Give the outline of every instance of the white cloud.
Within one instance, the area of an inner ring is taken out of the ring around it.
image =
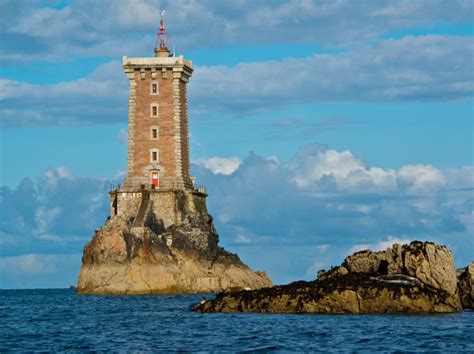
[[[414,192],[421,192],[426,190],[430,191],[434,189],[439,189],[445,187],[447,184],[447,180],[441,171],[430,165],[424,165],[418,164],[416,165],[406,165],[400,168],[400,169],[397,173],[397,179],[400,185],[406,186],[409,191]]]
[[[242,161],[237,157],[211,157],[204,159],[196,160],[195,163],[205,167],[210,170],[215,174],[219,174],[228,175],[232,174],[236,170],[237,170],[240,165]]]
[[[390,247],[394,244],[397,243],[401,245],[409,244],[409,243],[414,240],[410,240],[403,236],[402,237],[390,236],[385,240],[381,240],[373,244],[357,244],[350,248],[347,254],[349,255],[356,252],[368,249],[375,252],[377,251],[381,251],[385,250]]]
[[[242,234],[237,234],[235,237],[234,242],[238,244],[247,244],[251,243],[251,240],[246,236]]]
[[[15,289],[34,288],[65,288],[72,284],[76,283],[80,265],[81,253],[75,253],[47,254],[35,253],[29,253],[16,256],[0,257],[0,288],[11,288]]]
[[[72,174],[68,168],[67,166],[57,166],[59,167],[48,169],[44,174],[44,181],[46,187],[52,188],[56,187],[58,183],[62,180],[70,180],[73,178]]]
[[[233,112],[237,115],[242,114],[246,111],[261,111],[283,105],[314,102],[341,100],[372,101],[423,101],[465,99],[473,95],[474,89],[474,79],[470,60],[474,55],[474,44],[470,37],[440,36],[429,35],[416,37],[409,36],[396,40],[383,40],[370,45],[352,47],[346,51],[334,54],[315,55],[304,58],[286,58],[282,60],[253,63],[242,63],[233,67],[217,66],[197,68],[190,89],[194,109],[199,113],[214,111]],[[208,104],[210,98],[219,97],[218,103],[214,100],[212,105]],[[285,78],[283,86],[281,83],[281,77]],[[288,76],[288,67],[292,74]]]
[[[62,209],[58,207],[54,207],[49,209],[41,206],[36,210],[35,216],[35,220],[37,225],[36,233],[40,235],[47,232],[52,222],[54,221],[61,215]]]
[[[51,252],[62,253],[81,250],[87,240],[92,236],[94,229],[102,224],[109,211],[107,198],[108,182],[101,179],[75,177],[65,165],[47,170],[41,178],[35,183],[25,178],[15,190],[4,186],[0,187],[0,212],[2,216],[0,223],[0,236],[2,247],[0,247],[0,255],[7,256],[13,256],[25,253]]]
[[[101,65],[92,73],[86,77],[68,82],[63,82],[46,85],[36,85],[10,80],[0,80],[0,101],[3,105],[0,109],[0,127],[17,126],[60,125],[74,124],[79,125],[98,123],[125,122],[127,118],[127,107],[128,83],[118,62],[113,61]]]
[[[0,258],[0,274],[5,274],[6,271],[12,272],[16,275],[35,275],[55,272],[57,269],[57,265],[55,261],[54,257],[44,255],[36,254],[25,254],[20,256],[6,257]]]
[[[306,269],[306,276],[310,277],[311,279],[315,279],[317,275],[318,271],[319,271],[329,266],[330,260],[330,256],[327,254],[330,249],[330,245],[324,244],[315,247],[316,258],[314,262]]]
[[[393,191],[397,188],[396,171],[389,169],[384,169],[377,167],[368,168],[362,160],[354,156],[351,152],[346,150],[341,152],[316,145],[307,148],[303,150],[290,162],[289,166],[292,171],[293,175],[292,179],[298,187],[303,188],[314,187],[317,182],[323,182],[328,179],[332,180],[339,190],[350,190],[354,191],[365,190],[366,192],[379,190],[385,192]]]
[[[128,132],[124,129],[120,129],[118,136],[119,142],[123,145],[127,146],[128,142]]]
[[[294,159],[290,165],[294,171],[294,182],[300,187],[307,187],[313,184],[324,176],[332,176],[338,181],[346,179],[349,173],[365,169],[365,167],[361,160],[354,157],[351,152],[348,151],[338,152],[334,150],[326,149],[320,149],[318,146],[319,151],[315,151],[315,154]]]

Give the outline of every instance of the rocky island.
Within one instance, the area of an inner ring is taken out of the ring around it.
[[[124,185],[110,190],[110,216],[104,225],[97,230],[91,242],[85,245],[77,288],[77,293],[100,294],[131,294],[160,293],[165,294],[218,292],[223,290],[254,289],[271,286],[271,281],[265,273],[252,271],[235,255],[218,246],[218,235],[206,206],[207,193],[203,186],[199,186],[190,174],[190,166],[187,97],[187,84],[193,72],[192,62],[171,53],[168,48],[168,35],[162,17],[154,52],[154,57],[138,58],[123,57],[123,68],[130,83],[128,122],[128,170]]]
[[[196,210],[191,193],[176,192],[182,204],[179,212],[181,221],[165,227],[162,219],[158,219],[153,209],[153,202],[147,201],[148,208],[142,220],[134,216],[134,208],[128,207],[129,213],[124,212],[109,219],[103,227],[97,230],[91,242],[85,246],[82,266],[77,287],[77,293],[100,294],[172,294],[219,292],[225,290],[252,289],[271,286],[271,279],[264,272],[254,272],[240,261],[238,256],[228,252],[218,246],[218,235],[212,223],[212,218],[204,208]],[[162,192],[147,198],[154,200],[164,196]],[[137,197],[140,206],[142,197],[140,193]]]
[[[316,280],[308,282],[300,281],[281,286],[277,286],[251,291],[242,291],[230,293],[220,293],[212,300],[203,301],[193,306],[192,310],[202,312],[249,312],[272,313],[315,313],[338,314],[348,313],[357,314],[390,313],[446,313],[460,311],[464,308],[474,309],[474,261],[467,267],[456,272],[451,252],[445,247],[429,242],[414,241],[408,245],[395,244],[385,251],[373,252],[368,250],[359,252],[347,257],[341,265],[328,271],[320,271]]]

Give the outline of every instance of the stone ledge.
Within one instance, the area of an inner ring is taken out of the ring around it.
[[[123,55],[122,62],[123,67],[128,69],[135,66],[139,67],[148,66],[161,66],[174,67],[178,65],[184,66],[189,76],[193,70],[192,61],[187,60],[181,55],[177,57],[154,57],[130,58]]]

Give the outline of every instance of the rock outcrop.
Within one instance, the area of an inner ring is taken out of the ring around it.
[[[327,271],[319,271],[317,280],[309,282],[301,281],[282,286],[276,286],[253,291],[242,291],[234,293],[219,293],[214,300],[204,301],[194,307],[194,311],[209,312],[259,312],[282,313],[352,313],[357,314],[380,313],[442,313],[460,311],[462,307],[457,285],[457,280],[453,257],[447,248],[430,242],[414,242],[403,246],[396,244],[384,251],[377,252],[365,251],[358,252],[346,258],[342,265]],[[472,274],[469,269],[460,277],[462,284],[472,284]]]
[[[458,286],[460,299],[463,307],[469,309],[474,309],[474,262],[470,262],[468,266],[464,268],[458,269],[457,273],[458,275]]]
[[[404,274],[416,278],[425,284],[430,285],[437,289],[441,289],[446,291],[452,295],[456,293],[457,289],[457,280],[453,257],[451,253],[446,247],[427,242],[423,243],[416,241],[404,246],[396,244],[384,251],[376,252],[372,252],[368,250],[356,253],[346,258],[343,265],[350,273],[377,273],[383,275]]]
[[[92,241],[84,247],[83,262],[78,281],[77,292],[91,294],[145,294],[149,293],[164,294],[203,293],[249,289],[256,289],[271,285],[271,281],[265,273],[253,271],[242,262],[237,255],[228,252],[218,246],[218,235],[215,230],[210,215],[188,214],[184,222],[171,225],[165,228],[160,220],[155,220],[153,213],[149,213],[142,227],[137,227],[137,221],[123,216],[117,215],[108,220],[104,226],[97,230]]]

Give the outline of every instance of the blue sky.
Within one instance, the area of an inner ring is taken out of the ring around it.
[[[151,56],[158,23],[158,9],[167,9],[166,22],[176,52],[193,61],[195,70],[189,89],[192,173],[209,189],[209,208],[214,215],[223,246],[238,253],[252,267],[267,270],[277,283],[314,276],[316,269],[338,264],[348,252],[364,247],[381,248],[391,242],[428,239],[447,244],[453,251],[459,266],[474,258],[473,94],[474,90],[473,1],[240,1],[83,1],[14,1],[1,3],[0,90],[2,221],[0,232],[0,287],[66,286],[75,282],[82,248],[107,215],[107,185],[120,182],[126,167],[127,81],[120,66],[122,56]]]

